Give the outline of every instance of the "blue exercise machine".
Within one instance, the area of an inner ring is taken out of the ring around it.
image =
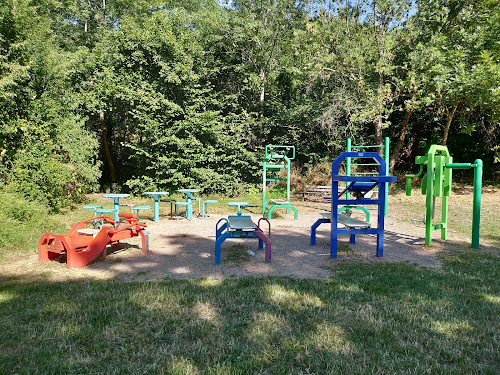
[[[388,176],[387,164],[379,154],[374,152],[343,152],[332,162],[332,183],[331,212],[325,213],[321,213],[323,217],[317,220],[311,227],[311,245],[316,245],[316,230],[322,223],[331,223],[330,256],[333,259],[337,258],[337,240],[339,234],[350,234],[350,243],[355,243],[355,234],[377,234],[377,244],[376,257],[383,257],[384,216],[386,201],[386,189],[389,182],[396,182],[396,176]],[[364,176],[339,175],[339,165],[348,158],[373,159],[375,165],[378,165],[378,175]],[[370,223],[352,218],[338,212],[340,206],[378,205],[377,224],[377,228],[372,228]],[[365,197],[365,195],[377,186],[379,190],[377,198]],[[343,195],[349,193],[355,199],[341,198]],[[339,189],[339,182],[345,183],[346,187]],[[344,225],[344,228],[337,228],[338,223]]]

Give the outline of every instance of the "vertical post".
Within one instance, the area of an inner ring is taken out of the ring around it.
[[[378,207],[377,230],[377,236],[376,257],[383,257],[384,234],[385,218],[385,201],[382,201],[380,197],[378,200],[379,202],[377,206]],[[385,183],[379,185],[379,193],[381,197],[383,193],[385,196]]]
[[[347,158],[346,159],[346,176],[350,176],[351,174],[351,158],[349,157]],[[346,148],[347,152],[351,152],[352,148],[351,146],[352,146],[351,140],[349,137],[347,140],[347,146]],[[348,192],[346,192],[346,199],[349,200],[350,198],[350,193]],[[346,182],[346,188],[348,183],[349,182]],[[332,200],[333,198],[333,191],[332,193]],[[345,211],[348,212],[349,212],[349,210]],[[338,191],[336,194],[338,195]]]
[[[266,158],[265,156],[263,163],[263,189],[262,208],[262,213],[263,217],[265,215],[266,205]],[[267,155],[267,152],[266,153]]]
[[[387,172],[386,174],[388,177],[389,173],[389,137],[385,137],[384,142],[384,160],[386,164],[386,170]],[[385,183],[385,204],[384,215],[387,216],[388,212],[388,201],[389,183]]]
[[[289,158],[285,155],[285,160],[287,164],[287,201],[290,202],[291,202],[290,197],[290,188],[291,170],[291,162]],[[290,210],[287,206],[286,213],[289,214]],[[288,153],[288,148],[287,151]]]
[[[472,242],[471,247],[475,249],[479,249],[480,218],[481,202],[482,179],[483,167],[483,163],[481,159],[476,159],[474,163],[474,180],[473,205]]]
[[[427,160],[427,173],[426,196],[426,215],[425,220],[426,224],[426,228],[425,245],[430,247],[432,240],[432,233],[433,227],[432,220],[433,206],[434,184],[434,171],[435,167],[434,158],[434,154],[429,152]]]
[[[154,221],[157,222],[159,221],[159,195],[155,195],[154,198]]]
[[[452,177],[452,168],[447,168],[446,165],[448,163],[453,163],[453,157],[443,157],[444,161],[443,160],[444,177],[442,185],[442,212],[441,219],[443,226],[441,229],[441,238],[445,241],[447,238],[448,222],[448,205],[449,197],[451,193]]]
[[[337,176],[339,173],[339,163],[335,159],[332,164],[331,173],[332,190],[331,201],[331,222],[330,245],[330,259],[337,259],[337,254],[338,228],[337,230],[338,214],[337,212],[338,208],[338,194],[339,184],[338,180],[334,180],[334,176]],[[350,149],[350,138],[348,141],[348,146]]]
[[[446,165],[448,163],[453,163],[453,158],[443,156],[443,174],[444,178],[441,185],[442,198],[441,217],[441,221],[443,225],[441,229],[441,239],[446,240],[448,237],[448,200],[450,196],[451,190],[451,176],[453,169],[451,168],[447,168]],[[436,179],[439,177],[436,173]]]
[[[333,181],[332,177],[332,186],[331,209],[331,225],[330,248],[330,259],[336,259],[337,255],[338,229],[337,230],[338,215],[337,211],[338,207],[338,189],[339,181]],[[338,175],[338,170],[336,172]],[[333,177],[333,170],[332,175]]]
[[[119,222],[119,215],[118,217],[119,211],[119,199],[121,198],[114,198],[114,210],[115,208],[114,217],[114,221],[117,223]],[[116,227],[118,224],[115,224]]]

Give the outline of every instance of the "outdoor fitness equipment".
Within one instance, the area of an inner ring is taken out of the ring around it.
[[[263,250],[263,243],[266,243],[266,249],[265,262],[271,262],[271,227],[270,222],[265,218],[261,218],[256,225],[252,220],[250,216],[242,216],[240,206],[248,206],[248,202],[231,202],[227,205],[234,206],[238,206],[238,214],[234,216],[228,216],[228,218],[223,218],[218,221],[216,225],[215,259],[215,264],[218,265],[221,263],[221,246],[224,241],[229,238],[259,238],[259,250]],[[263,220],[268,223],[268,237],[264,234],[260,227],[260,222]]]
[[[298,211],[290,202],[290,172],[291,160],[293,160],[295,156],[295,150],[294,146],[274,145],[267,145],[265,148],[265,157],[263,163],[263,187],[262,210],[262,215],[265,217],[266,206],[270,206],[268,213],[268,219],[271,220],[272,212],[275,208],[286,208],[288,214],[291,208],[295,212],[294,219],[298,220]],[[287,187],[287,194],[286,199],[274,199],[266,200],[266,191],[267,183],[275,181],[286,181]],[[282,169],[286,169],[286,178],[280,177],[279,174]]]
[[[337,258],[337,240],[339,234],[350,234],[350,243],[355,243],[355,234],[377,234],[377,242],[376,257],[383,257],[384,221],[384,217],[386,202],[385,197],[386,185],[390,182],[396,182],[396,177],[392,176],[387,176],[387,164],[377,152],[343,152],[332,162],[332,185],[331,212],[327,213],[322,213],[323,217],[317,220],[311,227],[311,245],[316,245],[316,230],[318,226],[324,223],[331,223],[330,257],[333,259]],[[343,176],[339,176],[339,167],[342,162],[348,158],[371,159],[374,165],[378,165],[378,175],[360,176],[347,175]],[[361,221],[339,213],[338,214],[339,206],[366,205],[377,205],[378,210],[377,223],[377,228],[371,228],[371,223]],[[366,193],[377,187],[379,190],[379,194],[377,198],[365,197]],[[341,195],[349,193],[354,195],[356,199],[341,199]],[[347,187],[339,190],[339,182],[345,182]],[[342,224],[346,228],[337,228],[338,223]]]
[[[383,157],[386,164],[386,171],[389,171],[388,163],[389,159],[389,137],[385,137],[383,145],[352,145],[352,142],[350,138],[347,139],[347,144],[346,151],[349,152],[356,151],[360,152],[369,149],[382,149]],[[346,158],[346,175],[349,176],[378,175],[378,172],[363,172],[353,171],[352,167],[370,167],[377,166],[377,163],[351,163],[351,158]],[[366,215],[366,221],[370,222],[370,215],[369,210],[376,208],[366,208],[363,206],[341,206],[338,213],[345,211],[349,214],[352,209],[359,209],[364,211]],[[388,212],[388,183],[385,183],[385,202],[384,215],[387,216]],[[350,192],[346,192],[346,198],[350,200]],[[377,193],[377,190],[372,190],[372,192]]]
[[[98,257],[102,252],[102,259],[106,258],[106,249],[107,245],[116,244],[121,240],[141,235],[142,239],[142,246],[145,254],[149,252],[148,235],[145,229],[146,225],[138,222],[136,216],[130,213],[120,213],[119,217],[125,219],[127,223],[117,223],[109,217],[103,216],[94,217],[74,224],[66,235],[50,233],[44,233],[38,243],[39,254],[38,259],[41,262],[53,260],[63,253],[67,255],[67,268],[82,268]],[[87,223],[95,220],[100,220],[113,225],[117,225],[116,227],[106,226],[101,226],[100,230],[87,227]]]
[[[463,169],[474,168],[473,197],[472,240],[471,247],[477,249],[479,245],[480,219],[482,179],[482,171],[483,163],[481,159],[476,159],[473,164],[469,163],[454,163],[446,146],[436,145],[432,145],[426,155],[416,157],[415,162],[420,165],[420,169],[417,175],[406,175],[406,195],[411,196],[411,186],[412,178],[422,176],[424,165],[427,166],[427,171],[422,180],[421,188],[422,194],[426,194],[426,213],[424,219],[413,219],[414,223],[418,221],[425,222],[425,245],[430,247],[432,240],[432,231],[441,229],[441,239],[447,240],[448,216],[448,197],[450,196],[452,184],[452,169]],[[442,206],[441,223],[433,224],[436,197],[442,197]]]

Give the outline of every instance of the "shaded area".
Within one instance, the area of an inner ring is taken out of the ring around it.
[[[498,332],[499,328],[500,287],[497,281],[500,275],[499,256],[466,252],[449,255],[445,270],[421,269],[400,263],[346,264],[331,277],[319,280],[282,277],[179,280],[165,280],[142,283],[124,283],[115,281],[31,283],[21,278],[0,276],[0,372],[25,374],[30,373],[223,373],[237,374],[256,373],[317,374],[340,373],[406,373],[410,368],[416,373],[496,373],[500,368]]]

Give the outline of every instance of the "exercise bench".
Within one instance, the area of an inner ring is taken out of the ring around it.
[[[228,218],[223,218],[218,221],[216,225],[215,259],[215,264],[218,265],[221,263],[221,246],[224,241],[229,238],[258,238],[259,242],[258,249],[262,251],[264,242],[266,245],[265,263],[271,262],[271,226],[269,220],[265,218],[260,218],[257,224],[254,223],[250,216],[242,216],[239,208],[247,202],[237,202],[238,204],[227,204],[233,206],[237,205],[238,207],[239,214],[234,216],[228,216]],[[268,223],[268,235],[266,236],[260,227],[260,222],[263,220]]]

